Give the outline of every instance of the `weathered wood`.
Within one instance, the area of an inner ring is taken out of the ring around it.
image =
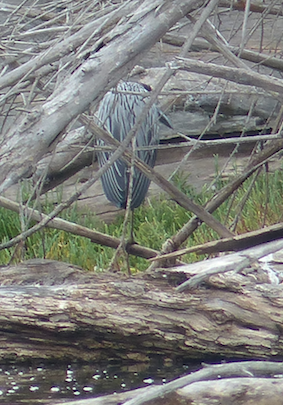
[[[71,120],[88,108],[92,102],[98,102],[107,91],[129,72],[142,56],[144,52],[152,46],[178,21],[194,8],[205,2],[200,0],[186,0],[173,3],[170,1],[162,2],[145,0],[125,23],[122,36],[118,32],[112,33],[115,38],[107,38],[109,42],[90,57],[68,77],[56,92],[44,103],[27,114],[24,113],[6,135],[5,142],[1,145],[0,156],[0,191],[2,192],[14,184],[20,179],[33,173],[35,169],[36,162],[41,159],[47,149]]]
[[[253,403],[259,405],[282,405],[283,379],[281,378],[277,379],[257,378],[233,378],[228,380],[226,379],[195,383],[178,390],[175,395],[176,397],[175,405],[187,403],[188,404],[193,403],[196,405],[210,405],[212,401],[218,404],[229,403],[233,397],[233,405],[239,405]],[[166,396],[163,401],[167,402]]]
[[[269,160],[269,158],[281,150],[283,145],[282,140],[278,140],[269,144],[264,150],[253,157],[243,171],[233,180],[221,189],[205,206],[208,212],[213,212],[248,178],[265,162]],[[159,255],[160,257],[164,254],[170,253],[178,249],[200,224],[199,217],[194,216],[179,230],[177,234],[165,242]],[[156,262],[153,262],[150,267],[150,271],[156,268]]]
[[[265,76],[258,73],[247,70],[240,68],[233,68],[222,66],[217,65],[212,63],[205,63],[201,61],[196,61],[192,59],[180,59],[178,63],[179,68],[186,70],[210,76],[224,78],[233,82],[249,86],[256,86],[263,89],[270,91],[278,92],[279,94],[283,94],[283,86],[282,81],[278,79]]]
[[[166,259],[170,259],[182,256],[182,255],[190,253],[195,252],[200,255],[203,254],[213,254],[221,252],[238,251],[259,245],[268,242],[277,240],[283,237],[283,223],[279,223],[254,231],[248,232],[238,235],[236,235],[232,238],[228,238],[204,243],[204,244],[194,246],[187,248],[181,249],[166,255],[159,256],[156,258],[148,260],[150,261],[160,261]],[[0,199],[0,205],[1,203],[1,197]]]
[[[283,362],[249,361],[247,362],[238,362],[206,366],[202,369],[179,378],[160,386],[152,386],[115,394],[81,400],[63,402],[67,405],[116,405],[120,404],[129,405],[157,404],[168,405],[172,404],[192,405],[190,404],[202,405],[214,403],[221,404],[230,404],[230,399],[233,398],[233,405],[249,404],[248,400],[260,405],[277,405],[281,405],[282,391],[283,383],[282,374]]]
[[[260,63],[263,65],[279,70],[283,70],[283,64],[282,60],[280,60],[274,57],[270,57],[264,53],[256,52],[248,50],[241,50],[240,58],[256,63]],[[176,46],[180,47],[184,44],[186,40],[185,36],[173,34],[168,32],[163,38],[163,42]],[[198,50],[212,50],[217,52],[219,50],[214,46],[210,45],[205,39],[197,38],[194,42],[191,51]],[[239,47],[229,46],[229,48],[234,54],[239,55]]]
[[[186,396],[185,393],[198,381],[210,380],[211,384],[220,379],[224,384],[230,381],[224,378],[239,377],[245,377],[260,376],[264,375],[265,377],[270,376],[270,372],[272,370],[271,375],[278,374],[277,370],[281,370],[282,363],[263,362],[250,362],[245,362],[222,364],[211,366],[172,381],[160,387],[153,387],[148,393],[142,394],[135,398],[124,403],[124,405],[141,405],[145,403],[155,405],[157,398],[162,399],[163,404],[163,397],[167,398],[165,404],[182,404],[186,403],[190,404],[195,402],[189,399],[185,400]],[[184,391],[179,393],[179,388],[185,387]],[[210,392],[206,394],[209,396]]]
[[[208,280],[211,275],[225,273],[229,271],[233,271],[237,273],[253,265],[268,255],[282,251],[283,247],[283,241],[282,238],[275,241],[264,243],[255,247],[242,250],[240,252],[218,257],[205,261],[189,264],[182,266],[181,271],[188,272],[189,276],[194,275],[191,278],[177,287],[177,291],[181,292],[187,289],[193,289],[200,285],[203,281]],[[271,268],[269,268],[271,277],[276,284],[282,281],[280,279]],[[180,271],[177,267],[176,272]],[[267,281],[271,283],[271,280]]]
[[[98,39],[108,30],[114,27],[125,14],[132,13],[138,6],[138,1],[134,1],[118,9],[114,9],[112,12],[100,18],[96,18],[80,29],[72,35],[66,38],[62,38],[60,42],[55,44],[48,52],[43,51],[27,62],[19,66],[1,77],[0,82],[0,89],[1,89],[16,83],[24,77],[28,77],[43,66],[50,64],[69,54],[75,50],[80,46],[95,32]],[[54,16],[49,13],[42,13],[42,10],[39,6],[38,11],[40,18],[53,20]],[[30,9],[25,11],[26,15],[32,11]],[[14,61],[12,60],[8,60],[8,64]],[[4,62],[1,67],[5,67]],[[66,21],[62,21],[63,24]]]
[[[282,10],[278,7],[276,7],[276,6],[271,9],[270,9],[265,5],[260,4],[255,1],[256,2],[251,2],[250,7],[250,11],[258,13],[262,13],[267,12],[272,15],[272,14],[277,16],[279,15],[283,15]],[[246,2],[243,0],[233,0],[232,2],[228,0],[221,0],[219,3],[220,6],[228,7],[228,8],[232,7],[234,9],[244,11],[246,6]]]
[[[209,366],[160,386],[153,386],[118,394],[78,401],[67,402],[66,405],[107,405],[111,404],[115,405],[120,404],[128,405],[159,404],[167,405],[172,404],[189,404],[203,405],[212,403],[223,404],[230,404],[231,397],[233,400],[233,405],[239,405],[253,403],[261,405],[268,405],[271,403],[274,405],[281,404],[283,380],[281,375],[283,364],[278,362],[248,361],[250,362],[238,362]]]
[[[84,127],[80,127],[71,131],[60,141],[54,150],[49,152],[38,162],[36,170],[33,176],[33,181],[35,184],[38,180],[43,182],[43,184],[40,188],[40,194],[43,194],[59,185],[82,169],[92,164],[95,158],[95,154],[93,149],[94,141],[93,136]]]
[[[174,287],[186,279],[186,275],[181,273],[164,276],[157,273],[130,278],[117,274],[88,274],[73,266],[53,261],[34,261],[1,269],[0,282],[0,335],[1,341],[0,356],[1,360],[26,360],[30,359],[67,360],[71,359],[92,360],[103,360],[113,358],[126,360],[145,361],[155,355],[166,355],[172,358],[197,358],[211,355],[225,357],[260,358],[269,358],[280,354],[283,346],[280,336],[280,331],[283,327],[283,285],[255,284],[251,277],[239,279],[232,290],[223,283],[220,288],[200,289],[190,293],[178,293]]]
[[[116,249],[119,245],[121,239],[94,230],[78,224],[59,218],[54,218],[48,222],[46,226],[52,228],[58,229],[83,237],[90,239],[94,243],[110,247]],[[133,243],[126,246],[126,250],[128,253],[148,259],[155,256],[158,252],[156,250]],[[18,213],[20,213],[21,208],[19,204],[4,197],[0,197],[0,206]],[[38,222],[39,222],[43,219],[47,218],[47,215],[43,214],[37,210],[26,207],[25,210],[26,214],[28,214],[30,218]]]

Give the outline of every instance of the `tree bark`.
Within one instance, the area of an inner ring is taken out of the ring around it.
[[[0,333],[1,341],[0,356],[1,360],[21,361],[34,359],[57,360],[83,360],[87,361],[117,359],[132,361],[148,361],[151,357],[162,355],[175,359],[179,358],[200,359],[210,356],[241,358],[270,358],[281,353],[283,345],[280,337],[283,326],[283,305],[282,300],[283,286],[267,284],[266,280],[255,283],[255,278],[248,276],[222,278],[222,282],[209,285],[210,289],[201,288],[192,292],[177,292],[175,288],[187,278],[184,272],[155,272],[151,275],[136,276],[128,278],[120,274],[90,274],[70,265],[53,261],[32,260],[16,266],[2,267],[0,278]]]

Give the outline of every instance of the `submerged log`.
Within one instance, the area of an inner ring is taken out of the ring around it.
[[[225,379],[211,382],[212,381],[199,382],[192,384],[177,391],[175,404],[194,403],[196,405],[210,405],[212,400],[216,400],[218,404],[230,403],[231,398],[235,398],[234,404],[249,404],[254,403],[258,405],[281,404],[282,402],[282,395],[283,383],[282,379],[252,378],[234,378],[229,380]]]
[[[282,396],[283,380],[282,376],[283,362],[248,361],[215,365],[207,367],[162,385],[143,388],[122,393],[78,401],[63,402],[68,405],[107,405],[112,404],[137,405],[150,404],[154,405],[158,404],[167,405],[171,404],[182,405],[188,404],[203,405],[214,403],[221,404],[230,404],[232,398],[234,405],[250,404],[267,405],[271,404],[276,405],[282,403]]]
[[[193,359],[211,356],[242,358],[270,358],[281,354],[283,347],[281,333],[283,326],[283,304],[282,300],[283,286],[267,284],[266,280],[258,285],[252,276],[235,279],[235,285],[221,283],[211,284],[209,289],[202,287],[193,291],[179,292],[174,288],[187,278],[183,272],[162,274],[158,272],[127,277],[121,274],[105,273],[101,274],[87,273],[74,266],[54,261],[42,260],[32,260],[16,266],[2,267],[0,278],[0,336],[1,340],[0,357],[2,361],[24,361],[33,359],[64,360],[77,359],[86,361],[119,359],[131,361],[146,361],[159,354],[174,360],[179,357]]]

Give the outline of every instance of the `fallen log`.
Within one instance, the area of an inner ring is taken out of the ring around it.
[[[202,405],[214,403],[221,404],[230,404],[233,397],[233,404],[238,405],[255,403],[259,405],[281,404],[283,381],[282,375],[283,363],[256,361],[231,363],[207,366],[200,370],[179,378],[161,386],[147,387],[126,392],[78,401],[63,402],[68,405],[107,405],[112,404],[137,405],[161,403],[165,405],[173,404],[180,405],[189,404]]]
[[[14,266],[2,267],[0,277],[0,336],[1,340],[0,357],[2,361],[25,361],[35,359],[58,361],[80,360],[91,361],[118,359],[128,361],[146,361],[160,355],[174,359],[182,358],[193,359],[206,358],[210,356],[225,358],[269,358],[277,356],[282,352],[283,345],[280,336],[283,325],[282,285],[275,285],[260,281],[257,284],[255,277],[241,275],[232,286],[224,282],[190,291],[178,292],[174,287],[185,281],[186,276],[183,271],[163,274],[156,272],[128,277],[122,274],[105,273],[101,274],[86,273],[77,267],[65,263],[43,260],[33,260]]]

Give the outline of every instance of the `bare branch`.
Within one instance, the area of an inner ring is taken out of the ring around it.
[[[238,272],[249,266],[261,258],[269,254],[277,252],[283,248],[283,242],[281,238],[279,240],[266,243],[259,246],[243,250],[241,252],[215,258],[209,260],[204,262],[187,265],[183,266],[184,271],[190,267],[195,269],[198,274],[192,277],[180,285],[175,289],[179,292],[182,292],[186,290],[195,288],[212,275],[220,273],[224,273],[230,271]],[[178,270],[182,270],[179,267]]]
[[[120,243],[120,239],[93,230],[77,224],[58,218],[49,219],[49,216],[31,208],[25,207],[24,209],[26,214],[28,214],[32,220],[39,222],[43,220],[48,220],[46,226],[52,228],[60,230],[74,234],[83,237],[90,239],[94,243],[110,247],[116,249]],[[156,255],[158,252],[152,249],[135,244],[126,246],[126,251],[130,254],[145,258],[147,259]],[[20,212],[20,205],[4,197],[0,197],[0,206],[18,213]],[[14,244],[18,243],[17,239]]]
[[[236,363],[216,365],[208,367],[196,372],[180,378],[162,386],[152,388],[146,392],[124,403],[124,405],[142,405],[147,402],[163,396],[172,391],[197,381],[211,380],[215,379],[235,376],[235,375],[243,377],[250,377],[254,375],[265,375],[269,372],[274,373],[282,373],[283,365],[282,363],[263,362],[236,362]]]
[[[146,50],[152,46],[173,25],[201,2],[197,0],[189,0],[175,3],[168,0],[159,8],[152,9],[152,4],[151,0],[145,0],[128,22],[126,31],[121,37],[117,37],[107,45],[102,48],[85,62],[57,89],[56,94],[45,103],[25,116],[19,119],[16,126],[10,130],[5,139],[5,143],[1,145],[0,158],[0,192],[2,192],[21,178],[31,174],[34,170],[34,165],[43,155],[55,139],[72,119],[87,109],[93,101],[99,101],[103,94],[117,83],[120,78],[130,71]],[[116,59],[113,55],[117,55]]]
[[[183,69],[191,72],[192,71],[201,74],[207,75],[224,79],[241,84],[249,86],[256,86],[270,92],[276,92],[282,95],[283,91],[283,84],[281,80],[263,75],[253,71],[248,71],[244,69],[238,68],[232,68],[218,65],[210,63],[206,63],[201,61],[196,61],[192,59],[184,59],[178,58],[177,65],[180,69]]]

